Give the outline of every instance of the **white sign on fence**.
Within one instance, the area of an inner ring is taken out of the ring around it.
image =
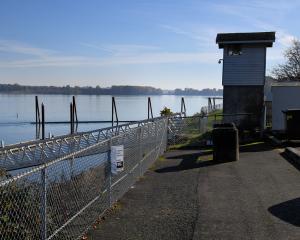
[[[118,174],[116,173],[120,172],[124,170],[124,147],[123,145],[120,145],[116,146],[111,146],[111,172],[114,174]]]

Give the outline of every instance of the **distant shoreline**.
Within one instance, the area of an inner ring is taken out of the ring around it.
[[[51,86],[30,86],[15,84],[0,84],[0,94],[19,95],[29,95],[33,94],[40,95],[93,95],[97,96],[106,95],[134,96],[159,96],[164,95],[187,96],[223,96],[223,89],[208,89],[210,88],[199,90],[190,88],[170,90],[163,90],[159,88],[150,87],[146,86],[113,86],[109,88],[93,87],[72,87],[68,85],[63,87]]]

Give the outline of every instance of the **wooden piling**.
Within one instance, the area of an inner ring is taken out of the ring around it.
[[[37,125],[39,122],[39,125],[41,121],[40,116],[39,105],[38,100],[38,96],[35,96],[35,118],[36,120],[35,121]]]
[[[76,123],[77,125],[78,123],[78,119],[77,110],[77,106],[75,96],[73,96],[72,99],[73,103],[74,115],[74,120]]]
[[[114,117],[116,117],[117,127],[119,123],[117,110],[115,101],[115,97],[112,97],[112,128],[114,125]]]
[[[182,97],[181,100],[181,113],[185,115],[186,115],[186,107],[184,97]]]
[[[70,103],[70,133],[73,134],[74,132],[74,112],[73,105],[74,104]]]
[[[43,102],[41,106],[42,116],[42,139],[45,139],[45,108]]]
[[[149,121],[150,117],[151,114],[151,118],[153,118],[153,114],[152,107],[151,99],[152,98],[148,97],[148,119]]]

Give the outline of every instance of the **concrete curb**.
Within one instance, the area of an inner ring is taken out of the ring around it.
[[[285,147],[285,152],[289,158],[299,164],[300,164],[300,151],[299,151],[296,149],[292,147],[287,147],[286,149]]]

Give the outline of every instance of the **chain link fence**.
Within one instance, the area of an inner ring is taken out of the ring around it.
[[[201,107],[200,113],[203,115],[209,115],[209,114],[219,110],[222,110],[223,108],[223,104],[214,104],[216,105],[209,106],[205,106]]]
[[[0,173],[0,240],[17,239],[79,239],[103,212],[111,207],[113,203],[120,199],[123,195],[166,149],[167,145],[168,123],[168,118],[158,118],[127,126],[125,130],[111,131],[100,140],[95,136],[87,138],[70,136],[67,141],[51,140],[53,144],[46,145],[45,141],[29,143],[33,146],[30,153],[28,146],[22,146],[23,150],[14,148],[19,158],[24,154],[35,153],[26,157],[39,156],[39,162],[44,162],[35,166],[30,165],[26,170],[19,170],[14,174],[7,172]],[[117,174],[112,174],[111,167],[111,146],[124,145],[124,170]],[[59,152],[59,147],[53,148],[55,142],[59,146],[67,146],[63,152]],[[9,154],[10,149],[5,149],[0,154],[4,156]],[[89,132],[86,136],[92,136]],[[65,145],[60,144],[65,141]]]
[[[124,125],[82,133],[15,145],[0,150],[0,168],[8,170],[0,172],[0,240],[15,239],[64,239],[80,239],[99,217],[127,192],[132,185],[137,181],[166,149],[168,145],[180,144],[189,138],[203,134],[211,129],[212,122],[210,116],[196,115],[192,117],[187,117],[180,114],[176,114],[168,117],[162,117]],[[120,145],[124,146],[124,170],[116,174],[112,174],[112,166],[111,147]]]
[[[208,120],[211,118],[207,116],[195,115],[196,116],[188,117],[174,117],[169,119],[169,124],[168,145],[175,145],[182,144],[186,142],[190,139],[196,138],[210,130],[209,122],[210,123],[212,122]]]

